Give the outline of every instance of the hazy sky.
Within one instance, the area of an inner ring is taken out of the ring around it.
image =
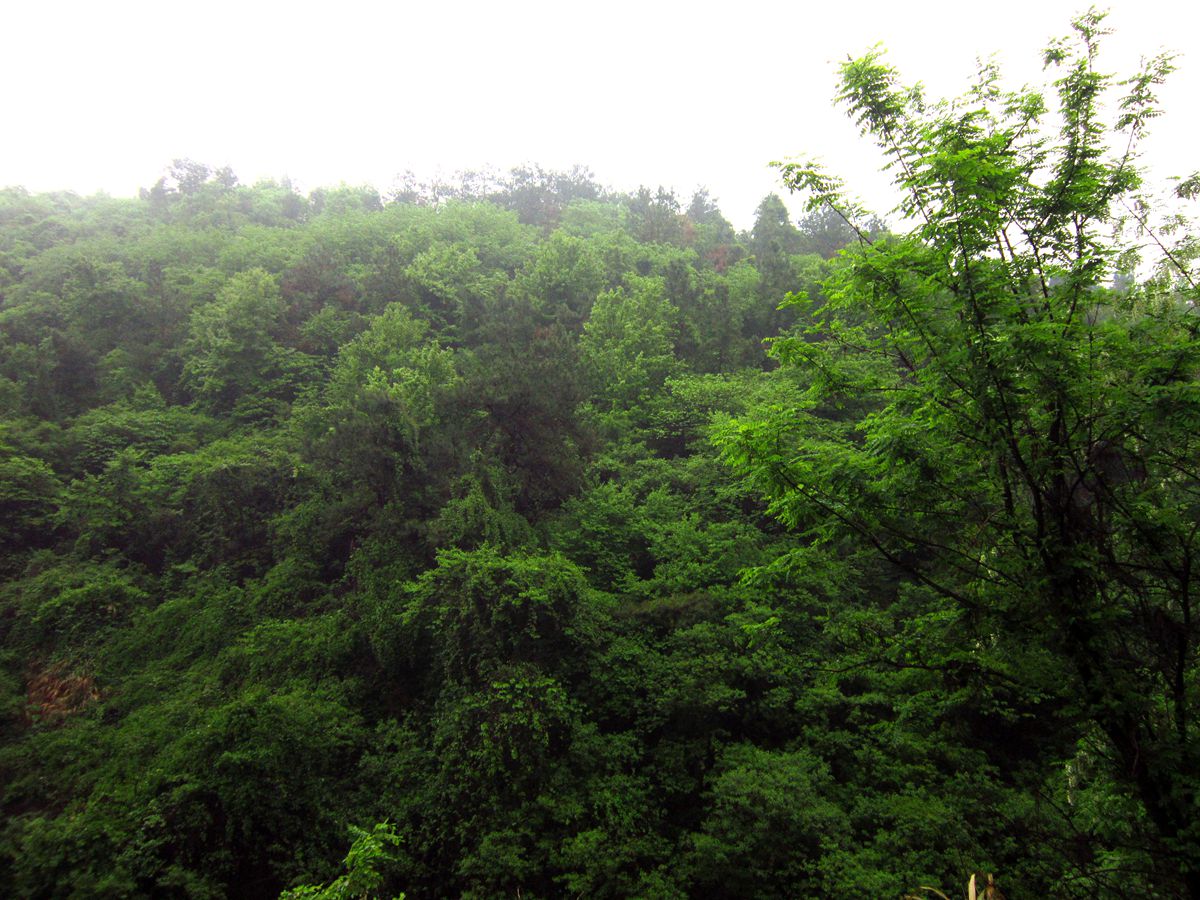
[[[0,7],[4,134],[0,149],[0,184],[128,195],[153,183],[174,157],[232,166],[243,182],[288,174],[304,190],[341,181],[387,187],[406,168],[422,175],[533,162],[556,168],[586,164],[601,182],[622,189],[661,184],[676,187],[684,201],[698,184],[707,186],[735,225],[747,226],[760,198],[778,185],[768,161],[798,154],[819,155],[876,207],[889,204],[875,156],[831,101],[838,61],[882,41],[907,79],[923,81],[933,94],[958,94],[979,57],[994,53],[1016,85],[1040,79],[1040,50],[1085,5],[1064,0],[1013,0],[984,4],[930,2],[716,3],[354,2],[86,2],[11,0]],[[1195,99],[1200,93],[1200,15],[1197,4],[1116,0],[1109,21],[1115,29],[1102,64],[1121,72],[1164,47],[1180,52],[1179,71],[1162,95],[1169,114],[1156,124],[1147,155],[1163,174],[1186,174],[1200,167]]]

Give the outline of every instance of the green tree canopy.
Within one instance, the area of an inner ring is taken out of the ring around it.
[[[938,103],[903,85],[877,51],[843,65],[840,98],[865,135],[878,142],[905,197],[901,209],[910,230],[854,248],[826,284],[829,301],[806,331],[776,342],[776,357],[809,373],[812,385],[789,407],[726,427],[725,452],[769,494],[775,513],[810,542],[796,557],[861,547],[885,561],[930,614],[921,629],[941,646],[935,659],[908,653],[908,663],[977,674],[986,685],[1018,684],[1010,720],[1037,715],[1043,727],[1036,748],[1055,747],[1066,727],[1087,760],[1104,759],[1093,779],[1113,778],[1136,798],[1157,835],[1158,854],[1144,863],[1199,897],[1200,681],[1197,654],[1200,632],[1192,591],[1200,535],[1199,356],[1195,279],[1178,256],[1167,261],[1177,277],[1117,290],[1134,236],[1113,234],[1138,207],[1137,143],[1156,110],[1154,90],[1171,67],[1161,56],[1122,83],[1115,126],[1104,124],[1105,98],[1116,84],[1097,67],[1103,16],[1092,11],[1074,22],[1074,39],[1054,42],[1046,54],[1056,101],[1035,90],[1005,91],[993,66],[984,66],[967,96]],[[783,166],[785,184],[809,195],[811,208],[834,207],[866,237],[862,213],[842,197],[836,180],[806,163]],[[1041,761],[1053,797],[1069,807],[1066,785],[1052,777],[1062,762],[1048,752]]]

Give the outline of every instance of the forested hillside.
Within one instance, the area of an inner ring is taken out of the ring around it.
[[[527,170],[379,193],[345,186],[299,194],[288,181],[241,185],[233,172],[182,160],[137,200],[0,190],[0,893],[15,897],[272,897],[301,885],[334,884],[327,896],[749,898],[934,896],[991,871],[1007,897],[1200,897],[1196,635],[1189,593],[1198,538],[1196,248],[1184,230],[1151,233],[1132,154],[1169,64],[1160,58],[1124,85],[1116,131],[1103,127],[1094,15],[1051,50],[1049,91],[1004,93],[989,67],[960,103],[929,104],[873,55],[843,66],[843,102],[893,160],[908,219],[891,233],[844,198],[832,178],[803,163],[783,167],[784,185],[813,198],[799,222],[776,195],[763,199],[751,230],[738,233],[703,189],[686,201],[663,189],[615,193],[582,171]],[[1131,244],[1110,237],[1122,221],[1143,236]]]

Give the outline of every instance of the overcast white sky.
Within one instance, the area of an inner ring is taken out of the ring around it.
[[[801,154],[821,156],[876,208],[889,205],[875,156],[832,102],[838,61],[882,41],[907,80],[920,80],[935,94],[957,94],[966,84],[977,56],[995,53],[1013,85],[1040,79],[1040,49],[1086,6],[1076,0],[1005,0],[999,3],[939,2],[611,2],[254,2],[155,3],[10,0],[0,5],[4,134],[0,146],[0,184],[127,195],[153,183],[174,157],[232,166],[243,182],[288,175],[305,190],[337,182],[370,183],[385,191],[403,169],[425,176],[462,169],[536,162],[551,168],[587,165],[601,182],[620,189],[662,184],[676,188],[685,202],[695,186],[706,185],[735,225],[748,226],[760,197],[778,186],[768,161]],[[1157,123],[1146,155],[1162,174],[1186,174],[1200,167],[1195,99],[1200,95],[1200,4],[1159,0],[1115,0],[1109,22],[1115,29],[1102,64],[1118,73],[1163,48],[1180,51],[1179,70],[1162,96],[1169,115]]]

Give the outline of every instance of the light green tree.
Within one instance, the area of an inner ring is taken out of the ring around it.
[[[1147,230],[1149,211],[1138,199],[1137,141],[1158,111],[1153,91],[1172,68],[1168,57],[1154,58],[1120,85],[1114,126],[1104,124],[1105,97],[1115,82],[1096,67],[1104,16],[1093,11],[1074,21],[1074,39],[1055,41],[1045,53],[1054,95],[1002,89],[995,67],[984,65],[966,97],[935,103],[903,85],[878,51],[843,64],[840,100],[885,154],[900,190],[907,233],[870,242],[862,211],[843,197],[837,180],[805,162],[783,165],[785,184],[843,215],[863,239],[825,285],[829,303],[812,311],[812,328],[776,341],[775,356],[806,373],[812,384],[794,403],[724,427],[726,455],[769,494],[776,515],[808,538],[800,556],[863,548],[903,579],[902,596],[924,598],[920,632],[943,648],[936,659],[908,653],[908,663],[973,674],[985,685],[1018,684],[1021,708],[1010,713],[1039,722],[1044,738],[1065,729],[1089,749],[1090,769],[1137,799],[1158,848],[1157,875],[1200,897],[1200,729],[1200,674],[1194,584],[1200,541],[1200,392],[1196,276],[1177,252],[1163,260],[1170,274],[1141,287],[1115,288],[1115,277],[1131,272],[1133,245],[1167,241]],[[1043,773],[1051,785],[1062,762],[1046,759]],[[1126,223],[1142,234],[1119,233]]]
[[[236,274],[223,288],[214,301],[197,309],[191,316],[188,341],[183,345],[187,358],[183,368],[182,382],[205,410],[220,413],[238,411],[252,418],[258,415],[258,406],[293,397],[304,371],[306,361],[302,355],[280,344],[277,337],[284,324],[285,306],[274,277],[259,268]]]
[[[369,831],[355,827],[351,829],[355,839],[345,859],[345,873],[327,885],[306,885],[282,892],[279,900],[366,900],[377,897],[384,884],[384,876],[379,870],[391,857],[391,848],[401,844],[401,838],[390,823],[378,823]],[[405,893],[394,895],[393,900],[404,900]]]
[[[631,277],[634,282],[630,290],[620,289],[603,293],[596,299],[581,340],[581,354],[593,377],[598,396],[619,406],[628,407],[644,400],[679,368],[674,353],[674,335],[677,328],[678,311],[666,297],[661,279]]]

